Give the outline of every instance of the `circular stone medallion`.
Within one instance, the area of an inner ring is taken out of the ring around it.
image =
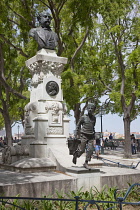
[[[49,81],[46,85],[46,90],[48,94],[48,95],[53,96],[57,95],[59,91],[59,87],[57,83],[54,81]]]

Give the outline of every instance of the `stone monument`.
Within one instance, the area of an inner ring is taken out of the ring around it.
[[[32,165],[36,158],[44,158],[45,163],[49,160],[45,158],[49,158],[50,163],[54,157],[51,160],[50,155],[51,146],[55,145],[55,147],[62,147],[62,145],[67,148],[66,142],[69,135],[69,118],[67,117],[66,110],[67,112],[66,106],[63,100],[63,92],[61,86],[61,74],[63,70],[64,66],[67,62],[67,58],[62,57],[58,57],[55,50],[57,43],[58,38],[56,34],[51,30],[50,25],[52,18],[49,13],[44,11],[38,15],[38,19],[40,23],[41,27],[30,29],[29,35],[31,36],[37,41],[39,50],[35,56],[26,61],[26,65],[30,72],[32,76],[30,95],[30,101],[25,107],[25,122],[24,135],[22,138],[21,144],[13,148],[13,147],[8,148],[8,153],[5,149],[3,156],[3,162],[16,165],[18,160],[20,160],[18,166],[26,168],[25,163],[30,162],[26,158],[31,158]]]
[[[57,56],[55,49],[56,50],[58,38],[55,32],[51,31],[50,24],[52,18],[48,12],[42,12],[37,16],[41,27],[30,29],[29,35],[37,41],[38,45],[38,51],[35,56],[26,61],[26,65],[32,76],[30,95],[30,102],[25,107],[25,119],[24,136],[22,136],[21,144],[5,148],[2,157],[3,163],[9,165],[6,167],[11,167],[11,170],[23,172],[35,172],[52,170],[56,169],[65,172],[68,170],[77,171],[81,170],[81,164],[79,162],[80,168],[71,168],[72,161],[69,152],[67,141],[69,134],[69,119],[66,112],[67,110],[66,106],[63,100],[63,92],[61,86],[61,76],[64,66],[67,62],[67,58]],[[83,130],[82,135],[85,135],[90,145],[94,136],[94,132],[95,118],[92,114],[93,106],[90,106],[86,120],[86,124],[84,124],[82,129],[85,129],[86,135]],[[73,155],[73,163],[76,164],[78,158],[83,154],[85,146],[85,142],[81,140],[81,143],[76,151]],[[91,150],[87,155],[84,167],[88,170],[88,163],[91,159]],[[84,174],[86,169],[82,169]],[[88,127],[92,127],[92,129],[86,128]]]
[[[50,25],[52,17],[48,12],[44,11],[38,15],[38,19],[41,27],[30,29],[29,35],[33,37],[38,43],[38,49],[40,49],[35,56],[26,61],[26,65],[29,69],[32,76],[32,86],[30,98],[30,103],[26,105],[25,110],[25,135],[22,139],[22,144],[30,144],[30,157],[34,157],[38,158],[47,157],[47,144],[57,144],[57,141],[64,142],[66,143],[69,133],[69,120],[66,114],[66,107],[63,101],[63,93],[61,87],[61,73],[63,70],[64,66],[67,62],[67,58],[58,57],[55,50],[57,43],[58,38],[55,32],[51,31]]]

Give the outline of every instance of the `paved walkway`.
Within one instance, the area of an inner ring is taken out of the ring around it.
[[[135,166],[140,160],[140,152],[139,152],[136,154],[132,155],[132,157],[133,158],[129,159],[124,158],[124,149],[122,148],[117,148],[116,150],[106,149],[104,149],[104,155],[102,154],[99,156],[105,159],[107,159],[115,162],[119,162],[121,164],[129,165],[133,165]],[[137,169],[140,169],[140,163],[137,167]],[[110,162],[108,161],[104,161],[108,163]]]

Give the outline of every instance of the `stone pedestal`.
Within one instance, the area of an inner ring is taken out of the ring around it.
[[[63,92],[61,88],[61,73],[64,67],[67,62],[67,58],[59,57],[55,54],[57,53],[53,50],[49,50],[43,49],[39,51],[35,56],[26,61],[26,65],[29,69],[32,76],[32,80],[30,96],[30,102],[25,107],[25,134],[22,138],[21,145],[28,144],[29,146],[29,156],[35,158],[43,158],[47,157],[47,145],[53,145],[58,143],[66,146],[66,142],[69,135],[69,120],[67,116],[66,111],[67,111],[66,106],[63,101]]]

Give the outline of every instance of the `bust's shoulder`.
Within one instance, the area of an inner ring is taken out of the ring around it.
[[[29,36],[33,36],[36,31],[37,28],[32,28],[31,30],[30,28],[29,35]]]
[[[41,27],[37,27],[33,29],[38,32],[39,31],[43,30],[43,28]]]
[[[30,29],[29,33],[32,32],[36,32],[41,30],[42,28],[41,27],[38,27]]]
[[[29,32],[37,31],[36,30],[36,28],[32,28],[32,30],[31,28]]]

